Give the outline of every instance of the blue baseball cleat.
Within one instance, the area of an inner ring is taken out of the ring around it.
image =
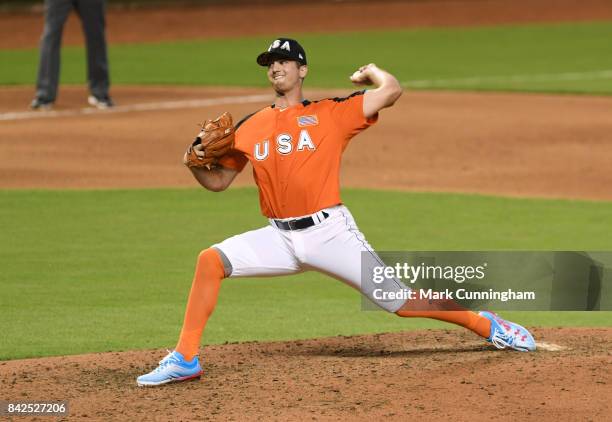
[[[137,378],[137,384],[140,386],[155,386],[173,382],[177,382],[200,377],[203,371],[202,370],[197,356],[190,362],[186,361],[181,353],[174,351],[169,353],[166,357],[159,362],[159,366],[151,372]]]
[[[509,348],[523,352],[536,351],[536,344],[534,339],[527,329],[515,323],[503,319],[491,312],[483,311],[478,314],[483,316],[491,321],[491,332],[490,336],[487,340],[499,349]]]

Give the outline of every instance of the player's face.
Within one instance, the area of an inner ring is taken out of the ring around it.
[[[268,66],[267,76],[276,92],[287,92],[293,89],[297,86],[301,86],[301,80],[306,76],[307,70],[307,66],[300,65],[298,62],[289,60],[280,59],[275,61]]]

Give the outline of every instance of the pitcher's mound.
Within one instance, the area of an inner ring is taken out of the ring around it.
[[[534,329],[534,336],[545,346],[533,354],[493,349],[471,333],[460,330],[435,330],[283,342],[231,344],[205,347],[202,353],[204,376],[199,380],[148,388],[136,387],[135,378],[153,368],[166,352],[162,350],[121,352],[0,362],[0,396],[7,400],[68,400],[70,417],[106,420],[202,420],[211,419],[234,420],[371,420],[376,417],[402,421],[411,416],[426,420],[522,419],[545,420],[600,420],[610,414],[612,329]]]

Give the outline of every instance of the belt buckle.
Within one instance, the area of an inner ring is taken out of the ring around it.
[[[290,231],[293,231],[297,229],[295,225],[297,220],[291,220],[287,221],[288,226]]]

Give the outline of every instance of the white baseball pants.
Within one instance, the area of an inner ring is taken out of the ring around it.
[[[213,247],[221,251],[226,268],[226,277],[260,277],[288,275],[313,270],[326,274],[339,280],[358,290],[375,304],[390,312],[395,312],[405,303],[406,299],[394,299],[380,298],[380,289],[387,291],[400,291],[407,287],[395,279],[387,279],[380,284],[373,283],[370,277],[362,277],[362,263],[364,269],[385,265],[373,250],[359,230],[349,210],[343,204],[333,207],[327,208],[311,215],[319,223],[306,229],[290,231],[277,228],[273,222],[268,226],[231,237]],[[329,217],[323,220],[320,215],[322,211],[328,212]]]

